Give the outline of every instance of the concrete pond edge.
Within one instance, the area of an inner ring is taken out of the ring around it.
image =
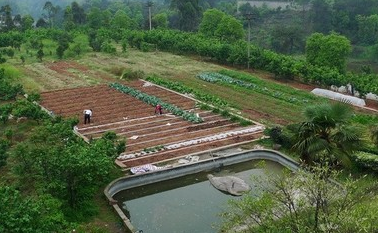
[[[131,223],[130,221],[120,208],[116,200],[112,199],[114,195],[123,190],[133,188],[166,180],[200,172],[202,171],[209,170],[244,162],[261,159],[269,160],[280,164],[293,171],[299,170],[299,163],[287,156],[275,150],[263,149],[253,149],[221,156],[199,161],[195,163],[186,164],[174,167],[136,175],[119,178],[113,181],[104,189],[104,193],[110,204],[122,220],[124,225],[130,232],[134,233],[139,232]]]

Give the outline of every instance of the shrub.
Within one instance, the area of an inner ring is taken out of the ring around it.
[[[142,42],[140,46],[141,51],[146,52],[150,52],[155,50],[156,46],[153,44],[148,43],[146,42]]]
[[[124,69],[122,75],[122,79],[135,80],[139,79],[143,79],[145,74],[142,70],[138,70],[134,71],[131,69]]]
[[[0,169],[1,167],[6,165],[7,155],[7,153],[6,153],[10,146],[10,142],[8,140],[2,139],[0,137]]]
[[[378,155],[376,154],[371,153],[362,151],[359,151],[352,155],[352,158],[358,166],[372,170],[377,172],[378,170]]]
[[[290,141],[289,137],[285,134],[282,128],[278,126],[274,126],[276,127],[268,128],[265,133],[269,136],[270,136],[271,140],[275,143],[281,145],[285,147],[289,147],[290,145]]]

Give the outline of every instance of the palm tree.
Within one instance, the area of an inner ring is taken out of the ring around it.
[[[350,120],[352,115],[352,111],[350,107],[343,103],[337,103],[333,104],[325,104],[313,106],[306,108],[304,114],[307,120],[297,125],[296,125],[293,138],[294,142],[293,148],[301,155],[301,159],[306,163],[310,163],[315,160],[321,160],[321,156],[327,155],[327,156],[333,163],[338,161],[347,166],[350,162],[349,157],[350,153],[356,150],[362,143],[361,134],[359,130],[350,124]]]

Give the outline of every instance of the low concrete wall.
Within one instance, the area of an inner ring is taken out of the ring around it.
[[[249,150],[210,159],[200,161],[196,163],[187,164],[163,170],[159,170],[143,174],[120,178],[113,181],[105,188],[104,193],[113,207],[114,209],[121,218],[126,229],[133,233],[138,231],[131,223],[127,216],[123,213],[116,200],[112,199],[114,195],[123,190],[157,182],[203,171],[248,161],[260,159],[270,160],[279,163],[293,171],[298,169],[299,165],[296,161],[279,152],[272,150],[263,150],[259,149],[257,150]]]
[[[200,161],[196,163],[187,164],[167,169],[126,177],[119,178],[110,183],[105,189],[104,192],[108,199],[113,203],[116,203],[112,196],[123,190],[132,188],[165,180],[199,172],[212,169],[235,164],[252,160],[263,159],[274,161],[294,171],[298,169],[298,163],[283,154],[273,150],[260,150],[250,150],[224,156]]]

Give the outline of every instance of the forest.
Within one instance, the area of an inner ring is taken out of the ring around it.
[[[0,232],[68,232],[122,232],[119,221],[101,197],[102,187],[122,174],[112,162],[127,144],[111,132],[88,144],[76,137],[71,130],[78,119],[51,118],[33,102],[40,100],[39,92],[54,89],[52,76],[51,85],[36,70],[44,65],[61,61],[75,61],[88,65],[95,60],[98,69],[115,77],[143,78],[179,92],[183,90],[194,93],[203,100],[222,107],[229,106],[242,110],[242,106],[256,107],[260,102],[246,103],[236,99],[238,89],[252,96],[257,93],[278,107],[274,110],[261,107],[270,139],[262,142],[271,147],[278,144],[282,150],[305,164],[318,176],[321,187],[325,189],[324,177],[336,179],[353,190],[350,197],[343,200],[352,202],[353,197],[362,197],[353,205],[332,206],[322,202],[323,196],[315,196],[316,214],[308,213],[306,221],[295,213],[277,222],[275,218],[260,219],[260,228],[250,227],[258,232],[280,232],[281,227],[287,225],[287,232],[377,232],[377,200],[378,142],[378,118],[376,114],[335,104],[327,104],[306,94],[264,83],[254,76],[268,76],[277,83],[294,83],[325,88],[349,86],[348,93],[364,99],[368,96],[378,96],[378,0],[300,0],[278,1],[194,0],[92,0],[70,1],[0,0],[0,177]],[[195,65],[187,61],[189,75],[182,79],[178,71],[164,71],[148,66],[164,60],[174,55],[229,69],[210,68],[218,74],[198,75]],[[221,229],[228,229],[247,214],[268,214],[274,207],[271,196],[267,195],[259,202],[243,200],[254,207],[265,206],[264,211],[257,213],[239,203],[233,203],[238,211],[224,215],[229,221]],[[200,81],[220,84],[224,90],[236,91],[233,96],[212,88],[199,85]],[[126,66],[138,65],[138,69],[127,69],[113,65],[118,59],[133,59]],[[28,78],[33,72],[41,76],[39,82]],[[338,206],[340,213],[333,215],[327,210]],[[90,84],[103,82],[85,77]],[[277,3],[277,8],[267,3],[259,4],[255,2]],[[139,67],[138,55],[144,59]],[[279,3],[285,3],[287,7],[281,7]],[[296,98],[286,97],[294,94]],[[101,58],[105,65],[101,67]]]

